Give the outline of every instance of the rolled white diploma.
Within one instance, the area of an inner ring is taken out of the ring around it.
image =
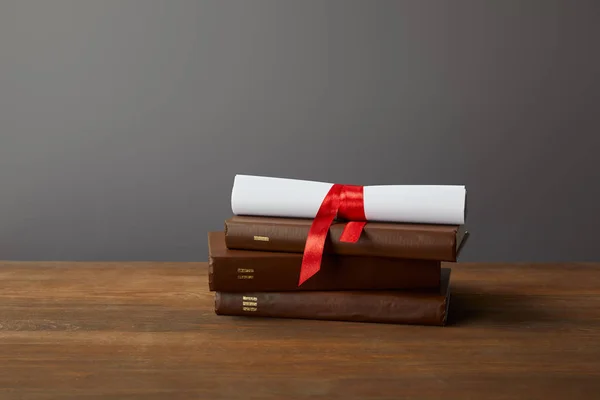
[[[461,185],[377,185],[375,186],[364,186],[364,210],[367,221],[377,221],[460,225],[465,224],[466,188]],[[282,178],[245,175],[235,175],[231,198],[232,212],[236,215],[245,215],[294,218],[314,218],[324,198],[333,184],[322,182]]]

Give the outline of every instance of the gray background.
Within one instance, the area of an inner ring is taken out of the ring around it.
[[[600,3],[593,1],[314,1],[2,0],[0,8],[0,259],[43,260],[206,260],[206,231],[220,229],[231,213],[229,200],[234,174],[242,173],[359,184],[466,184],[469,192],[469,225],[472,235],[461,261],[551,261],[600,259],[599,239],[600,169],[596,160],[600,139]]]

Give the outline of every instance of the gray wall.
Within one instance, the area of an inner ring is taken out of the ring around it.
[[[462,256],[463,261],[599,260],[600,170],[596,157],[600,143],[600,96],[600,3],[592,1],[341,1],[3,0],[0,6],[0,259],[45,260],[206,260],[206,231],[222,229],[224,219],[230,216],[230,194],[234,173],[244,173],[358,184],[466,184],[469,192],[469,227],[473,234]]]

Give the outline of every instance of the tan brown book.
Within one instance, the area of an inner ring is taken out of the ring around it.
[[[409,289],[438,290],[440,282],[441,266],[440,261],[424,260],[415,260],[365,256],[361,257],[324,254],[320,271],[298,287],[302,257],[302,253],[292,253],[238,250],[233,250],[226,248],[224,232],[208,232],[209,263],[209,288],[213,291],[235,292],[256,291],[357,290]]]
[[[461,248],[465,241],[467,234],[464,225],[440,225],[370,222],[366,224],[358,243],[346,243],[339,240],[345,225],[343,222],[334,222],[331,227],[325,244],[324,253],[353,256],[369,256],[456,262]],[[302,253],[313,220],[269,217],[235,216],[225,221],[226,246],[231,249],[277,252],[285,252]]]
[[[215,292],[215,313],[219,315],[324,320],[403,324],[433,325],[442,326],[446,324],[450,297],[450,268],[443,268],[440,288],[435,292],[405,291],[347,291],[335,292],[323,291],[301,292],[278,292],[274,293],[262,292],[229,293]]]

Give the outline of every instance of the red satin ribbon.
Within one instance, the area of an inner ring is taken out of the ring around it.
[[[366,223],[366,218],[364,210],[364,193],[363,186],[334,184],[323,200],[310,228],[305,246],[299,280],[299,286],[319,271],[320,267],[326,238],[331,224],[336,217],[350,221],[346,224],[339,241],[353,243],[357,242]]]

